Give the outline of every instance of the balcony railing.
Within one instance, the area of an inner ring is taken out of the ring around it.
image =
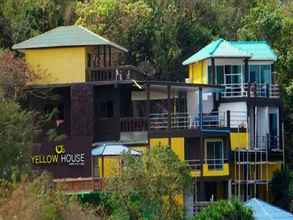
[[[146,131],[147,129],[147,119],[144,117],[128,117],[126,118],[121,118],[120,121],[120,128],[121,132],[131,132],[142,131]]]
[[[201,165],[200,160],[185,160],[188,164],[189,167],[193,170],[200,170],[201,169]]]
[[[200,119],[201,118],[197,117],[192,118],[190,114],[186,113],[171,113],[170,116],[170,128],[175,129],[190,129],[200,127]],[[224,114],[223,116],[217,112],[213,112],[209,114],[203,114],[202,121],[202,127],[224,127]],[[168,129],[168,113],[153,113],[151,114],[150,115],[150,129]]]
[[[219,159],[206,159],[206,163],[208,164],[208,169],[213,169],[217,170],[219,169],[223,169],[225,161],[226,163],[227,161],[227,159],[221,158]]]
[[[120,119],[120,130],[123,132],[148,131],[148,125],[150,130],[167,130],[168,128],[175,129],[184,129],[207,128],[225,128],[229,127],[234,128],[247,128],[247,117],[245,112],[237,111],[230,111],[228,115],[227,112],[222,112],[214,111],[210,113],[204,113],[201,120],[198,116],[195,117],[185,112],[180,113],[171,113],[170,116],[166,113],[151,113],[149,116],[149,125],[147,117],[126,117]],[[170,125],[168,124],[170,119]]]
[[[268,149],[272,151],[279,151],[281,148],[280,144],[280,140],[279,136],[271,135],[268,135],[264,136],[258,136],[254,137],[255,141],[253,139],[251,145],[254,149],[264,150]]]
[[[280,93],[279,86],[276,84],[266,84],[246,83],[237,83],[233,84],[223,84],[224,87],[225,85],[225,91],[221,93],[223,98],[244,97],[261,97],[274,98],[278,98],[280,97]]]
[[[145,79],[145,73],[140,70],[134,66],[128,65],[123,65],[125,66],[110,67],[106,67],[88,68],[87,73],[87,81],[110,81],[125,80],[129,80],[133,79],[137,80],[141,80]]]

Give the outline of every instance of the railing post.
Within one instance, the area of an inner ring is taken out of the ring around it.
[[[231,115],[230,116],[231,113],[229,109],[226,113],[227,115],[227,127],[230,128],[231,124],[231,120],[230,122],[231,118],[230,119]]]
[[[212,77],[211,75],[212,80],[211,82],[214,86],[215,84],[215,79],[216,73],[215,58],[211,58],[212,70],[211,72],[212,74],[211,73]]]
[[[172,126],[171,123],[171,110],[172,112],[171,105],[171,85],[168,85],[167,88],[168,99],[167,100],[168,104],[167,102],[168,108],[168,130],[169,132]]]
[[[269,98],[270,96],[270,86],[267,82],[266,87],[266,97]]]
[[[202,98],[203,100],[202,91],[202,87],[199,87],[199,125],[201,129],[203,125],[203,113]]]

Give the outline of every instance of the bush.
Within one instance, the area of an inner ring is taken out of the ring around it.
[[[90,207],[82,207],[79,203],[76,197],[66,195],[60,192],[47,174],[43,174],[35,178],[23,178],[21,182],[16,185],[14,185],[5,181],[0,184],[0,219],[29,220],[89,220],[93,219],[97,220],[102,219],[94,214],[99,209],[94,209]],[[4,190],[5,194],[1,194]]]
[[[33,139],[36,130],[33,124],[33,115],[31,112],[22,110],[20,106],[16,102],[12,101],[0,101],[0,152],[1,150],[0,159],[0,178],[10,179],[13,176],[14,179],[19,177],[21,174],[25,173],[30,170],[30,158]]]
[[[221,200],[223,201],[218,201],[213,203],[199,212],[193,219],[194,220],[252,220],[254,219],[252,210],[244,206],[240,201],[236,200],[227,201]]]
[[[160,219],[169,220],[178,219],[183,219],[183,206],[179,199],[182,195],[185,187],[189,184],[191,179],[190,175],[190,171],[185,163],[181,161],[170,147],[161,146],[152,148],[144,153],[144,155],[140,157],[134,157],[126,154],[123,158],[123,166],[121,170],[121,174],[115,177],[109,178],[106,184],[106,190],[111,193],[112,196],[113,212],[110,219],[128,220],[147,219],[153,220]]]

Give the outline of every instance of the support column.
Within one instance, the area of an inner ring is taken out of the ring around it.
[[[168,85],[167,88],[168,99],[167,100],[168,104],[167,102],[168,112],[168,144],[171,148],[171,139],[170,134],[172,126],[172,121],[170,120],[172,120],[171,116],[172,118],[171,114],[172,110],[171,99],[171,85]]]
[[[203,100],[202,87],[199,87],[199,127],[202,128],[203,124],[203,106],[202,102]]]
[[[211,84],[215,85],[216,70],[215,59],[216,58],[211,58],[211,63],[212,69],[211,73],[212,73],[211,79],[212,78]]]
[[[94,121],[95,123],[94,116],[94,90],[92,85],[85,84],[81,84],[79,85],[72,85],[71,88],[71,98],[70,96],[71,102],[71,121],[70,125],[71,129],[71,136],[89,136],[93,137],[94,133]]]
[[[249,84],[247,91],[248,95],[247,93],[248,98],[250,95],[250,86],[249,75],[249,71],[248,58],[245,58],[244,61],[244,80],[243,84],[244,83],[246,78],[247,80],[247,81]],[[242,86],[243,95],[245,95],[244,86]]]
[[[232,197],[232,181],[230,178],[227,182],[228,186],[228,199],[231,199]]]
[[[146,94],[147,98],[146,107],[146,113],[147,123],[147,127],[148,143],[149,145],[148,146],[150,147],[150,139],[149,135],[150,129],[150,85],[148,82],[146,85]]]

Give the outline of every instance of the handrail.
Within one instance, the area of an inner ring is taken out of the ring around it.
[[[244,97],[260,97],[279,98],[280,96],[279,84],[275,84],[255,83],[233,83],[231,84],[222,84],[225,88],[225,92],[222,92],[222,96],[223,98]]]
[[[192,160],[185,160],[188,164],[189,167],[193,170],[200,170],[201,168],[201,164],[199,159],[194,159]]]
[[[146,75],[147,74],[136,67],[131,65],[123,65],[121,66],[102,67],[98,67],[88,68],[87,71],[87,81],[110,81],[123,80],[127,80],[136,79],[141,80],[145,79]]]

